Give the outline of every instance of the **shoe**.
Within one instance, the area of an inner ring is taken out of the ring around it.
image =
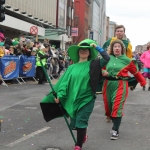
[[[117,140],[119,135],[119,133],[117,131],[113,130],[112,131],[112,136],[109,138],[112,140]]]
[[[114,132],[113,128],[111,131],[110,129],[110,133],[113,134],[113,130]],[[119,131],[117,131],[117,132],[119,136]]]
[[[150,91],[150,85],[148,88],[148,91]]]
[[[112,121],[111,117],[107,116],[106,118],[106,122],[111,122]]]
[[[78,146],[75,146],[74,150],[80,150],[82,149]]]
[[[133,86],[131,86],[130,89],[132,91],[136,88]]]
[[[84,137],[83,143],[86,143],[87,139],[88,141],[88,136],[87,133]]]
[[[145,86],[143,86],[143,91],[145,91]]]

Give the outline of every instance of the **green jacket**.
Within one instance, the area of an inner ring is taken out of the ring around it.
[[[40,58],[43,64],[43,66],[46,66],[47,64],[47,58],[48,56],[44,53],[46,52],[44,52],[40,50],[39,51],[37,54],[36,61],[36,66],[41,66],[40,60]]]
[[[132,47],[131,43],[127,40],[122,40],[122,41],[124,44],[126,48],[126,56],[131,59],[132,59]],[[118,39],[116,38],[118,37],[113,37],[111,38],[105,42],[102,48],[106,50],[107,52],[107,49],[112,42]]]

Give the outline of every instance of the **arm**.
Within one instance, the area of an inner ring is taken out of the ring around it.
[[[102,69],[105,65],[106,67],[106,65],[110,59],[110,57],[104,49],[99,46],[95,46],[97,45],[93,43],[89,46],[93,46],[99,53],[100,51],[100,53],[103,58],[101,59],[100,60],[100,65]],[[107,73],[105,72],[107,71],[101,73],[105,76],[109,73]]]
[[[40,53],[38,53],[38,57],[40,57],[40,59],[48,58],[48,55],[43,55]]]
[[[71,67],[68,67],[66,71],[64,73],[60,78],[56,84],[55,83],[54,90],[55,90],[57,94],[57,98],[54,97],[55,102],[58,103],[60,102],[58,101],[62,101],[66,99],[67,97],[67,92],[68,88],[67,88],[69,83],[68,82],[68,74],[70,74],[70,71]]]
[[[99,46],[96,46],[96,50],[99,52],[100,52],[101,55],[106,62],[108,62],[110,59],[110,57],[104,49]]]
[[[145,86],[146,85],[146,81],[144,77],[142,75],[138,70],[135,64],[131,61],[131,62],[128,67],[128,71],[132,74],[133,74],[136,79],[140,84],[141,86]]]
[[[103,69],[104,65],[105,67],[106,65],[110,59],[110,57],[104,49],[99,46],[96,46],[96,49],[99,53],[100,51],[100,53],[103,58],[101,59],[100,60],[100,64]]]
[[[132,46],[130,42],[128,43],[127,52],[126,53],[127,57],[131,59],[132,57]]]
[[[101,54],[101,55],[106,62],[108,62],[110,59],[110,57],[104,49],[99,46],[95,46],[97,45],[93,43],[89,45],[92,46]]]

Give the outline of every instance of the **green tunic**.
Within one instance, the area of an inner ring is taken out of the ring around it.
[[[60,84],[59,89],[57,92],[59,98],[64,108],[70,116],[70,117],[75,118],[76,118],[76,114],[81,107],[82,107],[93,99],[94,99],[95,96],[92,92],[89,82],[90,78],[89,73],[90,65],[90,61],[85,61],[87,62],[83,62],[75,64],[74,64],[71,66],[70,66],[69,70],[67,70],[67,73],[62,80],[62,84]],[[69,71],[70,69],[73,71]]]
[[[71,118],[76,118],[76,115],[80,108],[81,108],[85,105],[92,100],[96,98],[96,97],[92,92],[89,80],[90,80],[89,72],[90,66],[91,61],[87,61],[85,62],[77,63],[70,66],[69,67],[61,78],[54,87],[55,92],[56,91],[58,99],[59,98],[62,105]],[[47,96],[42,100],[42,103],[49,103],[54,102],[54,98],[52,94],[51,94]]]

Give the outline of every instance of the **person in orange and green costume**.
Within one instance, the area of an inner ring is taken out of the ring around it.
[[[72,45],[68,50],[68,54],[71,59],[74,63],[75,64],[70,65],[54,87],[55,92],[56,91],[57,95],[57,99],[51,94],[50,94],[43,99],[41,103],[41,107],[44,117],[46,121],[49,121],[57,117],[62,116],[56,103],[55,107],[54,105],[55,101],[57,103],[61,102],[62,105],[64,109],[69,116],[71,120],[70,128],[78,130],[77,131],[77,142],[75,146],[74,150],[81,150],[84,142],[86,138],[86,132],[88,125],[89,118],[93,110],[96,97],[95,93],[98,82],[102,77],[102,70],[101,68],[105,66],[108,62],[110,58],[106,51],[104,50],[99,46],[96,45],[98,44],[94,41],[89,39],[85,39],[78,44],[80,45]],[[103,58],[101,59],[96,59],[99,52]],[[46,106],[48,111],[44,111]]]
[[[112,42],[110,46],[110,60],[106,66],[106,70],[103,70],[103,74],[105,74],[105,78],[102,91],[105,109],[106,115],[109,117],[111,117],[113,124],[112,131],[112,135],[109,139],[114,140],[118,139],[119,132],[119,128],[121,123],[121,121],[123,114],[123,110],[124,104],[128,95],[128,78],[130,78],[128,74],[128,72],[129,72],[134,75],[134,76],[141,86],[145,86],[146,85],[146,81],[142,75],[138,70],[138,69],[132,60],[128,58],[125,54],[125,48],[123,42],[120,40],[116,40]]]
[[[106,41],[102,47],[104,50],[105,48],[106,52],[112,42],[115,40],[119,39],[122,40],[123,44],[124,43],[126,50],[126,52],[125,53],[128,58],[132,59],[132,47],[131,43],[127,40],[123,39],[123,38],[125,34],[125,27],[122,25],[118,25],[117,27],[116,25],[115,32],[116,37],[113,37]]]
[[[109,51],[110,45],[112,42],[118,39],[119,39],[124,43],[125,47],[125,53],[128,58],[132,59],[132,47],[131,43],[127,40],[123,39],[125,34],[125,27],[122,25],[117,25],[115,29],[115,34],[116,36],[111,38],[106,41],[102,47],[104,49],[107,51]],[[138,82],[137,83],[134,79],[130,78],[129,85],[130,89],[133,90],[134,90]],[[97,94],[102,93],[101,88],[99,85],[97,92]],[[111,122],[111,117],[110,119],[107,115],[106,120],[107,122]]]

